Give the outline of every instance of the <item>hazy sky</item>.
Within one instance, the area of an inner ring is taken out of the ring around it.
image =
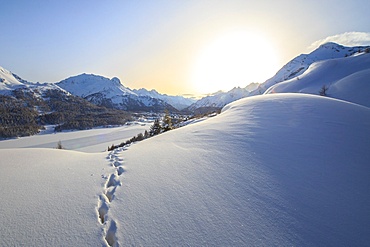
[[[118,77],[124,85],[133,88],[155,89],[162,93],[175,94],[193,94],[211,92],[221,89],[229,89],[235,86],[245,86],[251,82],[262,82],[272,76],[286,63],[299,54],[309,52],[322,42],[329,41],[336,41],[346,45],[370,44],[370,1],[345,1],[323,0],[297,1],[287,0],[273,1],[225,0],[221,1],[191,0],[156,0],[140,1],[106,0],[92,1],[73,0],[56,1],[0,0],[0,65],[27,80],[37,82],[57,82],[70,76],[85,73],[92,73],[109,77]]]

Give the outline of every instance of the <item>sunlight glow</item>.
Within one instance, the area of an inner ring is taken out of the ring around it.
[[[221,90],[229,90],[236,86],[244,87],[253,82],[262,82],[272,76],[277,72],[278,65],[277,53],[269,41],[265,38],[254,33],[244,32],[238,31],[224,34],[212,42],[200,52],[199,56],[195,63],[191,78],[191,82],[195,90],[201,93],[212,93]]]

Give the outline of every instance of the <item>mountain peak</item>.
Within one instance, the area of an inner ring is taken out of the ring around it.
[[[339,48],[343,48],[345,47],[334,42],[328,42],[326,43],[325,43],[319,46],[317,49],[324,48],[328,49]]]

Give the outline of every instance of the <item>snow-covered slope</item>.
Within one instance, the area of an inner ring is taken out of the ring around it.
[[[0,246],[100,246],[104,245],[123,246],[358,246],[366,246],[370,241],[370,197],[368,190],[370,186],[369,148],[370,144],[370,109],[358,105],[326,97],[302,94],[274,94],[246,98],[227,105],[220,115],[137,143],[126,149],[120,148],[108,153],[86,154],[69,151],[38,149],[0,149],[0,185],[2,189],[2,205],[0,209],[0,222],[7,222],[0,225]]]
[[[199,100],[188,107],[189,110],[193,111],[199,108],[206,107],[212,107],[221,108],[227,104],[250,95],[250,91],[247,89],[251,88],[247,86],[248,87],[244,88],[236,87],[227,92],[224,92],[220,91],[212,95],[208,96],[205,97]]]
[[[154,98],[160,99],[166,102],[174,107],[179,110],[183,110],[185,108],[189,106],[196,101],[195,99],[187,98],[186,98],[182,96],[171,96],[166,94],[162,94],[158,93],[155,89],[149,91],[146,89],[142,88],[137,90],[135,89],[132,91],[138,95],[143,96],[148,96]]]
[[[23,86],[25,85],[17,79],[14,75],[14,74],[7,70],[1,67],[0,68],[0,93],[3,94],[8,94],[10,91]]]
[[[330,97],[341,99],[370,107],[370,53],[363,53],[358,55],[344,58],[326,60],[312,64],[303,74],[298,77],[279,83],[269,88],[265,93],[281,93],[294,92],[315,94],[319,94],[323,87],[327,87],[326,95]]]
[[[2,197],[0,211],[0,246],[101,246],[105,243],[95,208],[98,203],[98,195],[101,191],[100,183],[105,182],[101,175],[105,169],[109,170],[108,166],[104,164],[101,154],[87,154],[69,151],[46,149],[1,149],[0,153],[1,157],[0,164],[0,180],[2,191]]]
[[[320,246],[367,245],[370,240],[370,196],[367,190],[370,186],[369,148],[370,144],[370,110],[364,107],[324,97],[299,94],[262,95],[243,99],[226,106],[222,114],[206,121],[166,133],[133,146],[122,153],[126,172],[122,180],[123,186],[115,194],[117,199],[112,202],[109,215],[120,224],[117,233],[118,242],[125,246],[258,246]]]
[[[251,94],[255,95],[264,93],[267,89],[275,84],[283,81],[288,80],[301,75],[307,70],[309,66],[315,62],[321,61],[329,59],[341,58],[349,56],[362,51],[370,47],[357,46],[359,47],[347,47],[334,43],[330,42],[320,46],[315,50],[309,54],[302,54],[298,56],[289,62],[285,65],[271,78],[261,84],[259,88]]]

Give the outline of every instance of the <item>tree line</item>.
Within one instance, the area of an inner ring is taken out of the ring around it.
[[[155,136],[173,129],[174,128],[172,124],[172,118],[168,112],[169,111],[166,111],[162,121],[161,122],[159,118],[155,119],[154,123],[153,123],[150,128],[148,132],[146,129],[144,133],[140,133],[130,139],[123,142],[118,145],[111,144],[113,145],[109,147],[108,146],[108,151],[111,151],[117,148],[126,146],[131,144],[132,143],[144,140],[149,138]]]

